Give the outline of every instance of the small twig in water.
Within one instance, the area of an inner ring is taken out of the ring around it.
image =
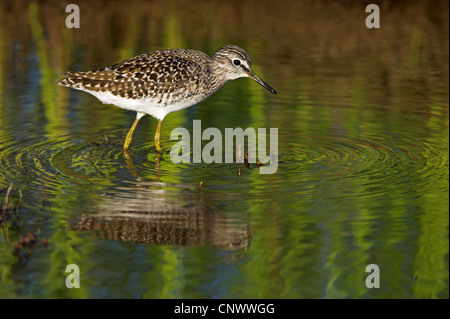
[[[12,189],[13,183],[11,183],[7,190],[5,198],[5,202],[3,206],[3,209],[2,216],[4,216],[6,212],[9,198],[10,193]]]

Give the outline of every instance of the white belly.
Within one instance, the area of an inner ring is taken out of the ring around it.
[[[105,104],[112,104],[122,108],[150,115],[161,121],[164,119],[167,114],[186,108],[200,102],[196,99],[185,99],[180,102],[173,104],[167,104],[167,105],[155,103],[155,99],[149,98],[132,99],[126,98],[107,92],[99,92],[87,90],[80,88],[78,89],[90,93],[98,99]]]

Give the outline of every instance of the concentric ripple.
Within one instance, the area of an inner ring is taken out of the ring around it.
[[[341,132],[326,135],[302,134],[298,135],[284,134],[280,130],[278,156],[278,169],[275,174],[268,176],[260,175],[256,166],[242,170],[242,176],[237,177],[237,164],[173,164],[170,159],[171,142],[163,143],[164,151],[160,159],[156,154],[152,142],[138,138],[133,142],[133,147],[129,154],[124,154],[122,148],[123,132],[113,132],[108,136],[98,135],[82,138],[69,135],[43,141],[32,139],[9,144],[5,142],[0,150],[0,179],[8,183],[12,181],[20,185],[42,188],[47,192],[56,193],[67,187],[101,193],[131,180],[142,181],[159,181],[177,184],[185,180],[195,184],[204,181],[214,190],[219,192],[228,191],[240,183],[254,186],[240,189],[245,199],[247,194],[254,198],[264,198],[305,191],[310,192],[321,188],[334,196],[351,193],[368,196],[380,196],[401,185],[410,185],[401,188],[403,192],[408,192],[411,187],[420,187],[424,194],[437,186],[448,178],[448,148],[443,141],[435,138],[431,135],[419,137],[413,132],[389,134],[372,130],[361,136],[350,136]]]
[[[112,185],[130,177],[135,169],[132,161],[141,162],[146,160],[147,155],[140,151],[133,153],[134,159],[127,159],[123,152],[121,142],[114,134],[110,137],[96,136],[90,138],[90,142],[69,136],[60,137],[56,139],[49,139],[44,141],[30,140],[24,142],[4,144],[0,151],[1,155],[0,162],[0,180],[8,183],[13,182],[17,185],[27,188],[43,187],[51,192],[57,192],[62,187],[69,187],[76,186],[82,188],[92,188]]]
[[[322,187],[327,193],[332,192],[334,196],[345,195],[351,193],[368,196],[381,196],[390,190],[403,185],[400,190],[407,192],[412,187],[419,187],[424,194],[437,187],[436,182],[448,180],[448,151],[444,142],[429,137],[417,138],[415,134],[403,135],[399,134],[389,135],[379,132],[373,131],[363,137],[349,137],[339,133],[334,136],[302,135],[290,135],[280,136],[279,162],[278,173],[268,179],[277,187],[264,188],[261,197],[279,196],[280,193],[297,193],[301,190],[312,190],[316,191]],[[267,181],[261,181],[257,184],[263,184]]]

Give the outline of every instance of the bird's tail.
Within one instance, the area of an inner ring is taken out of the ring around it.
[[[64,72],[60,74],[65,78],[59,80],[58,83],[60,85],[68,87],[73,87],[76,83],[77,81],[75,80],[76,78],[75,74],[72,72]]]

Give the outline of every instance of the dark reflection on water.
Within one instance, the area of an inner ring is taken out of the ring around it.
[[[425,2],[399,1],[381,3],[382,28],[371,31],[364,26],[366,15],[364,2],[294,1],[281,4],[271,1],[164,1],[128,1],[126,6],[117,1],[80,1],[81,29],[67,30],[65,7],[48,2],[0,1],[0,264],[0,297],[129,298],[448,298],[448,198],[449,184],[448,1]],[[145,116],[137,127],[129,154],[122,153],[123,140],[136,115],[109,105],[104,105],[87,94],[55,85],[62,71],[96,69],[151,50],[180,47],[198,49],[210,54],[229,42],[243,47],[252,56],[252,69],[279,92],[275,97],[247,78],[229,82],[221,91],[194,107],[168,115],[162,125],[162,157],[156,155],[153,140],[157,120]],[[261,175],[257,166],[244,167],[238,175],[238,164],[172,163],[170,156],[172,130],[181,126],[192,133],[194,120],[201,119],[202,128],[217,127],[223,134],[226,128],[278,128],[278,171],[273,175]],[[20,260],[13,255],[16,244],[30,232],[40,239],[49,239],[47,248],[37,243],[30,252],[23,248]],[[65,288],[65,265],[74,263],[81,267],[81,289]],[[381,271],[381,289],[366,289],[367,264],[379,264]]]
[[[187,196],[177,196],[177,201],[171,201],[165,195],[164,187],[182,187],[182,185],[166,185],[159,183],[150,183],[147,188],[126,188],[117,189],[118,193],[112,198],[106,198],[98,209],[99,214],[91,215],[80,215],[71,225],[71,229],[78,230],[94,230],[101,238],[132,242],[137,244],[154,245],[167,245],[188,246],[213,245],[222,250],[231,251],[247,250],[250,246],[252,232],[248,222],[243,214],[224,214],[211,207],[195,206],[202,196],[191,194]]]

